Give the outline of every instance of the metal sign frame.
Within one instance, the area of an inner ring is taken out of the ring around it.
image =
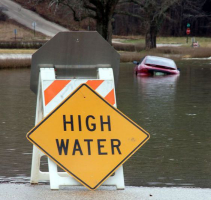
[[[116,51],[98,32],[94,31],[81,32],[79,31],[77,32],[60,32],[44,45],[36,52],[32,56],[32,63],[31,72],[30,87],[33,92],[37,94],[39,71],[40,68],[54,68],[59,65],[61,71],[63,68],[63,75],[67,69],[76,69],[75,78],[81,78],[81,73],[80,68],[108,68],[108,66],[113,69],[114,75],[115,85],[117,85],[119,70],[120,55]],[[87,77],[89,74],[87,71]],[[97,78],[96,76],[92,78]]]

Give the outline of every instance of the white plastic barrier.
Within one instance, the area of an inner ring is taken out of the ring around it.
[[[37,99],[36,114],[35,125],[37,124],[47,115],[83,82],[89,85],[95,90],[111,104],[116,107],[116,99],[114,81],[113,72],[112,68],[98,68],[98,79],[94,79],[90,80],[86,79],[56,79],[55,72],[54,68],[41,68],[40,71],[38,86]],[[48,158],[48,162],[49,172],[44,172],[40,171],[40,163],[41,157],[45,155],[33,144],[33,151],[31,173],[31,183],[36,184],[40,181],[50,180],[50,189],[59,189],[59,185],[69,185],[73,186],[82,185],[66,172],[58,172],[57,166],[52,160]],[[125,187],[124,181],[123,166],[120,166],[116,171],[114,175],[109,177],[102,185],[116,186],[118,190],[119,189],[124,189]],[[56,90],[53,89],[56,88]]]

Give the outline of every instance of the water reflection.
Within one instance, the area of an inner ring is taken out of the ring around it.
[[[152,94],[153,94],[156,96],[168,97],[175,93],[176,85],[179,78],[179,75],[169,75],[167,76],[146,76],[140,77],[142,76],[137,76],[138,88],[142,91],[139,91],[145,95]]]
[[[138,90],[138,101],[140,102],[137,106],[137,110],[142,110],[142,113],[153,113],[152,117],[148,114],[145,118],[148,122],[149,123],[150,123],[155,120],[159,123],[162,123],[162,121],[159,122],[159,119],[163,120],[163,116],[165,116],[167,121],[169,122],[165,125],[167,126],[171,126],[171,122],[173,123],[174,119],[171,117],[173,114],[175,101],[176,85],[179,78],[179,75],[174,75],[172,76],[164,76],[142,77],[136,77]],[[140,104],[145,105],[145,106],[140,108]]]
[[[0,136],[0,156],[1,160],[0,171],[0,176],[6,176],[2,179],[9,182],[14,181],[25,181],[25,178],[28,178],[30,173],[30,169],[32,146],[26,140],[25,136],[28,131],[33,127],[34,123],[35,104],[36,96],[30,92],[29,88],[29,84],[30,70],[26,69],[21,70],[0,70]]]
[[[133,102],[137,102],[133,106],[133,112],[136,113],[136,122],[140,125],[151,134],[151,138],[148,144],[136,154],[134,158],[126,164],[126,169],[131,170],[136,170],[137,165],[141,167],[139,173],[136,177],[135,185],[142,185],[165,186],[176,185],[172,179],[173,178],[169,178],[168,172],[168,168],[175,162],[173,155],[170,154],[173,152],[168,152],[171,145],[174,141],[174,134],[172,128],[174,126],[175,100],[176,96],[177,84],[179,77],[178,75],[174,76],[164,76],[142,77],[134,77],[134,85],[137,89]],[[145,181],[145,177],[144,173],[147,173],[148,178]],[[153,174],[157,174],[156,178],[151,176]],[[132,181],[131,179],[127,179],[128,183]],[[143,161],[145,158],[147,162]]]
[[[163,186],[185,186],[210,187],[211,183],[210,179],[206,179],[207,170],[209,165],[211,168],[211,157],[207,158],[211,153],[211,146],[208,142],[211,135],[209,132],[209,118],[208,113],[211,95],[210,91],[211,89],[211,73],[210,67],[207,63],[195,62],[185,62],[183,61],[178,64],[182,69],[181,75],[177,77],[135,77],[132,80],[129,76],[120,73],[121,76],[120,83],[125,88],[120,90],[118,94],[120,100],[119,109],[122,110],[152,135],[148,143],[135,154],[125,165],[126,183],[130,185]],[[132,74],[132,69],[123,65],[125,74]],[[127,105],[122,102],[121,97],[127,102],[133,102],[132,105]],[[135,176],[131,176],[131,171],[135,171]],[[206,156],[200,153],[206,151]],[[203,69],[199,68],[203,65]]]

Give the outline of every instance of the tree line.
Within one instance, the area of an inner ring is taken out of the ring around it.
[[[59,11],[65,10],[65,15],[71,15],[72,18],[79,23],[89,20],[89,28],[95,26],[96,30],[111,44],[112,34],[145,34],[145,45],[146,49],[156,48],[156,38],[159,33],[163,35],[181,36],[185,34],[186,24],[191,23],[191,29],[197,34],[203,34],[210,33],[211,27],[211,0],[29,0],[36,5],[47,1],[48,5],[48,8],[54,10],[55,15]]]

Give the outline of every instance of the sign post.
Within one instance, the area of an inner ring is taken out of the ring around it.
[[[191,32],[190,27],[190,23],[187,23],[187,30],[186,28],[187,39],[186,43],[188,43],[188,36]]]
[[[15,41],[16,41],[17,29],[14,29]]]
[[[34,38],[35,36],[35,31],[37,24],[35,21],[31,23],[33,24],[32,25],[34,32]]]

